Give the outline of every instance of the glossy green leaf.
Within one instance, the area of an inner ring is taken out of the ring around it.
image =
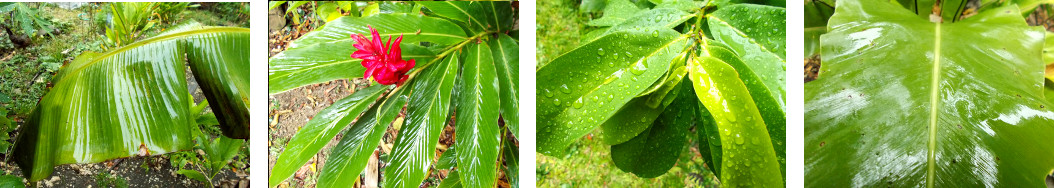
[[[698,6],[691,0],[648,0],[656,5],[653,9],[662,9],[666,8],[675,9],[683,11],[691,11],[695,9],[701,8],[703,6]]]
[[[457,147],[449,147],[439,158],[435,167],[437,169],[451,169],[456,166],[457,161],[456,148]]]
[[[207,101],[213,101],[209,106],[214,112],[224,136],[241,139],[249,139],[250,79],[249,37],[247,33],[233,36],[218,34],[205,34],[192,37],[186,39],[186,52],[187,60],[197,82],[201,88]]]
[[[601,35],[606,35],[618,31],[633,29],[647,28],[650,27],[660,27],[673,29],[675,27],[696,16],[680,10],[666,8],[654,9],[645,11],[641,11],[635,14],[629,19],[613,26]]]
[[[237,155],[245,140],[239,139],[234,139],[222,136],[219,136],[206,144],[203,150],[207,157],[211,169],[210,176],[214,176],[217,174]]]
[[[483,3],[478,1],[429,1],[425,2],[417,2],[440,16],[452,19],[463,23],[474,32],[478,32],[494,28],[494,26],[488,24],[489,22],[485,19],[489,16],[483,6]]]
[[[704,50],[707,53],[700,56],[709,56],[720,60],[735,69],[739,78],[745,85],[750,93],[749,98],[753,100],[756,108],[759,112],[765,125],[770,137],[770,141],[774,148],[781,168],[785,171],[785,167],[786,147],[784,143],[786,139],[786,114],[781,107],[782,102],[774,93],[773,89],[768,87],[762,83],[761,78],[757,76],[764,73],[758,73],[759,70],[752,67],[738,58],[736,54],[726,48],[716,45],[707,45]],[[735,96],[738,97],[748,97],[746,96]]]
[[[205,183],[211,182],[210,181],[205,175],[198,171],[194,170],[179,170],[175,173],[181,175],[188,176],[186,177]]]
[[[190,105],[184,64],[241,63],[248,55],[246,50],[224,51],[233,48],[247,49],[249,29],[243,28],[187,26],[171,30],[163,34],[121,47],[102,54],[87,52],[83,53],[58,72],[52,82],[54,86],[43,98],[27,120],[16,144],[13,156],[30,181],[41,180],[50,175],[54,165],[75,163],[94,163],[117,158],[140,155],[153,155],[189,149],[193,146],[192,132],[196,130],[194,114],[190,114]],[[230,83],[220,79],[202,78],[197,81],[204,86],[210,82]],[[239,93],[236,86],[229,85],[218,92]],[[209,95],[218,95],[214,89],[203,89]],[[207,77],[208,72],[194,72],[195,76]],[[218,106],[230,101],[217,100]],[[216,113],[241,113],[216,110]],[[222,126],[245,127],[249,125],[227,125]],[[231,108],[236,111],[247,111],[248,109]]]
[[[518,42],[510,36],[499,33],[498,38],[488,41],[488,45],[490,46],[499,83],[500,103],[500,114],[506,125],[513,134],[518,137],[519,127],[519,115],[518,107],[519,97],[518,93],[519,89],[518,70],[519,65],[518,58]]]
[[[779,100],[781,108],[785,108],[784,102],[785,98],[785,72],[786,68],[785,53],[785,9],[781,8],[761,5],[739,4],[720,9],[708,18],[709,27],[714,39],[729,46],[732,51],[738,54],[740,58],[750,66],[765,85],[772,90],[772,94],[776,95]]]
[[[1043,187],[1045,177],[1053,170],[1054,142],[1048,133],[1054,132],[1054,113],[1049,102],[1043,99],[1043,63],[1041,59],[1044,32],[1042,28],[1028,26],[1015,6],[993,8],[956,23],[934,23],[915,17],[911,12],[882,1],[838,1],[835,14],[829,22],[831,31],[821,37],[823,66],[817,80],[805,84],[805,179],[810,179],[806,186],[976,187]]]
[[[649,87],[666,72],[673,58],[685,48],[688,37],[666,28],[649,28],[640,30],[631,30],[616,32],[584,45],[561,56],[537,71],[538,85],[536,97],[538,116],[537,139],[538,151],[547,155],[559,155],[568,145],[591,131],[614,114],[620,108],[635,96]]]
[[[4,175],[0,176],[0,187],[15,188],[25,188],[25,183],[23,183],[23,178],[15,176],[9,175]]]
[[[680,82],[673,93],[677,93],[671,105],[662,112],[661,117],[654,121],[652,126],[627,142],[611,146],[611,157],[616,167],[624,171],[632,173],[639,177],[648,178],[654,178],[666,173],[677,161],[684,146],[688,144],[687,140],[689,129],[695,122],[695,107],[699,100],[694,97],[694,92],[691,87],[691,81],[685,80]]]
[[[268,92],[274,94],[305,85],[324,82],[339,79],[362,77],[365,69],[361,64],[361,59],[349,57],[356,50],[353,46],[355,42],[349,35],[356,34],[362,34],[372,39],[368,27],[376,28],[385,42],[390,37],[396,37],[403,36],[402,47],[403,59],[415,59],[420,66],[434,58],[434,53],[416,44],[420,42],[428,42],[440,45],[448,45],[467,40],[464,31],[457,25],[447,20],[417,15],[397,14],[383,14],[374,16],[358,18],[348,16],[340,18],[326,24],[322,30],[312,32],[291,43],[288,49],[270,58],[268,78],[269,84]]]
[[[663,84],[656,84],[661,87],[669,86],[670,89],[654,92],[645,96],[637,97],[631,100],[623,106],[600,126],[603,131],[603,140],[605,144],[620,144],[636,137],[647,129],[653,126],[655,120],[665,111],[669,104],[664,102],[672,102],[672,99],[677,98],[678,92],[669,92],[682,81],[685,74],[685,68],[681,67],[679,71],[670,71],[671,79],[663,80],[657,80]],[[676,58],[673,63],[684,63],[684,58]]]
[[[633,18],[633,15],[643,10],[639,8],[628,0],[609,0],[603,12],[603,17],[589,21],[587,25],[594,26],[613,26],[624,22]]]
[[[518,167],[519,162],[518,153],[518,147],[514,145],[511,141],[503,140],[504,144],[503,158],[505,161],[506,168],[503,168],[509,184],[514,188],[520,187],[519,186],[518,182],[519,178],[519,174]]]
[[[341,131],[355,120],[357,116],[368,109],[384,92],[387,86],[378,84],[358,91],[349,96],[341,99],[322,110],[316,115],[294,135],[284,147],[284,151],[278,156],[275,164],[270,172],[269,183],[269,187],[275,187],[283,181],[290,177],[335,137]]]
[[[382,108],[376,104],[360,116],[348,130],[343,133],[343,137],[340,141],[332,150],[321,170],[317,185],[319,187],[341,187],[355,184],[360,174],[366,167],[370,158],[374,153],[390,123],[395,117],[378,121],[378,111]]]
[[[719,59],[711,57],[702,57],[689,62],[689,77],[693,84],[697,97],[714,117],[721,136],[722,155],[721,166],[721,182],[724,187],[736,186],[747,187],[753,186],[766,187],[775,187],[784,186],[783,175],[780,170],[780,164],[761,115],[755,107],[754,101],[749,98],[749,91],[738,75],[735,69]]]
[[[469,45],[465,50],[464,61],[459,81],[460,87],[456,108],[457,116],[455,120],[455,147],[460,148],[457,153],[458,169],[463,175],[460,179],[464,185],[470,187],[495,187],[497,165],[500,146],[499,138],[500,138],[498,122],[499,108],[498,80],[490,47],[485,43]]]
[[[425,69],[420,78],[416,78],[412,86],[413,92],[408,103],[406,120],[399,132],[390,155],[390,164],[385,170],[385,187],[418,187],[422,181],[426,178],[426,174],[432,163],[440,134],[448,119],[451,94],[454,87],[457,70],[459,63],[458,59],[459,55],[455,53],[443,60]]]

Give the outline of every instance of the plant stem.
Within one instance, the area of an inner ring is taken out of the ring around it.
[[[409,74],[409,78],[404,83],[411,81],[416,78],[418,73],[419,73],[426,68],[430,66],[436,62],[442,60],[446,56],[455,51],[459,50],[466,45],[473,42],[486,35],[496,33],[496,31],[486,31],[481,33],[467,39],[454,46],[448,47],[441,53],[427,63],[416,70],[415,70]],[[385,98],[389,98],[400,90],[406,86],[400,86],[388,94]],[[387,100],[384,101],[387,102]]]

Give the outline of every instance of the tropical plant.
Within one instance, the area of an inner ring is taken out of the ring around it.
[[[570,145],[599,126],[603,142],[611,145],[611,158],[617,168],[644,178],[658,177],[672,168],[691,138],[697,138],[699,150],[707,165],[719,178],[724,186],[784,186],[785,110],[784,99],[785,47],[785,10],[780,3],[762,4],[748,4],[725,1],[696,2],[681,0],[654,1],[633,3],[627,0],[613,0],[604,5],[603,16],[588,23],[599,28],[586,34],[586,43],[537,68],[538,151],[545,155],[562,156]]]
[[[317,18],[325,22],[329,22],[344,16],[350,16],[357,17],[362,16],[362,11],[359,10],[359,6],[356,2],[350,1],[331,1],[319,2],[298,1],[294,2],[290,2],[285,12],[287,14],[292,14],[293,21],[297,24],[301,24],[299,13],[296,9],[306,4],[310,3],[314,4],[314,11]],[[366,2],[368,12],[377,13],[378,6],[379,2]],[[269,1],[269,9],[273,9],[279,7],[288,1]]]
[[[515,182],[516,159],[506,154],[516,152],[515,137],[518,131],[517,81],[517,41],[515,37],[516,12],[510,2],[413,2],[374,3],[383,13],[340,17],[325,24],[322,29],[311,32],[290,44],[288,49],[269,59],[269,93],[274,94],[302,86],[340,79],[371,77],[379,83],[357,91],[322,110],[297,132],[284,148],[271,171],[268,185],[273,188],[290,177],[345,128],[344,136],[330,154],[317,182],[319,187],[351,186],[363,170],[389,126],[406,105],[407,115],[403,124],[394,126],[398,131],[384,176],[384,187],[418,187],[430,171],[442,129],[453,119],[455,128],[456,172],[460,175],[453,179],[468,187],[494,187],[498,178],[498,170],[505,170],[510,182]],[[414,6],[426,7],[417,10]]]
[[[33,111],[20,132],[13,150],[14,159],[31,183],[49,177],[55,165],[74,163],[93,163],[121,157],[153,155],[191,149],[194,145],[193,131],[197,130],[192,100],[190,100],[185,69],[187,64],[208,101],[213,101],[212,109],[225,136],[242,139],[248,138],[249,77],[248,70],[249,29],[243,28],[186,25],[172,29],[153,37],[102,53],[84,52],[59,71],[52,80],[53,86]]]
[[[1051,109],[1050,81],[1046,82],[1048,95],[1044,96],[1044,28],[1028,26],[1022,15],[1028,8],[1024,2],[983,5],[972,15],[961,7],[966,1],[946,0],[937,5],[932,1],[866,1],[840,0],[835,3],[833,14],[827,22],[826,33],[819,37],[820,57],[823,62],[817,79],[805,84],[805,171],[806,187],[849,187],[1043,187],[1047,176],[1054,167],[1054,140],[1048,135],[1054,132],[1054,113]]]
[[[142,32],[153,27],[158,22],[154,20],[150,20],[151,16],[158,7],[160,3],[150,2],[122,2],[118,3],[109,3],[109,8],[112,15],[112,19],[105,31],[107,42],[110,46],[119,47],[135,41],[139,38]]]
[[[25,3],[15,2],[0,2],[0,20],[10,20],[0,23],[0,27],[2,27],[12,42],[20,47],[24,47],[31,43],[31,37],[46,34],[50,36],[54,27],[54,23],[42,15],[38,13],[37,8],[28,7]],[[14,32],[19,30],[21,33]]]

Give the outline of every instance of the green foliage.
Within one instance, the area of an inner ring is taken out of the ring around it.
[[[108,172],[100,172],[95,174],[94,178],[96,183],[95,186],[99,187],[118,188],[128,188],[129,186],[126,178],[115,175]]]
[[[118,47],[129,44],[137,40],[141,35],[143,31],[152,27],[158,22],[155,20],[150,20],[150,17],[158,7],[158,3],[146,2],[117,2],[108,4],[112,17],[109,25],[105,32],[109,46]]]
[[[706,154],[702,158],[708,165],[715,173],[719,171],[723,186],[783,186],[785,155],[783,143],[785,139],[784,87],[785,61],[785,10],[780,3],[763,5],[732,2],[705,4],[688,1],[664,1],[632,2],[625,0],[607,1],[601,18],[588,21],[589,25],[599,27],[585,36],[586,43],[539,67],[537,71],[538,147],[541,154],[552,156],[566,156],[578,140],[600,126],[604,143],[609,144],[613,162],[619,169],[646,178],[657,177],[667,173],[681,160],[682,150],[696,136],[688,133],[692,129],[721,138],[708,142],[700,139],[697,149]],[[715,125],[719,129],[706,129],[703,125]],[[715,148],[713,144],[728,146]]]
[[[247,56],[248,28],[206,27],[192,25],[171,30],[167,33],[100,54],[92,52],[83,53],[56,74],[52,91],[46,94],[26,121],[15,147],[15,159],[30,181],[36,181],[48,177],[55,165],[73,163],[90,163],[128,156],[158,154],[187,149],[193,146],[193,134],[196,114],[191,114],[186,80],[185,65],[190,63],[194,75],[209,100],[216,111],[225,135],[238,138],[245,138],[248,127],[247,118],[247,72],[248,60]],[[72,124],[66,120],[73,118],[85,118]],[[54,135],[82,135],[77,137],[59,136]],[[135,99],[120,103],[120,99]]]
[[[1042,187],[1054,164],[1049,158],[1054,152],[1050,132],[1054,131],[1054,113],[1050,109],[1049,81],[1043,79],[1044,28],[1028,26],[1017,6],[995,6],[979,10],[974,16],[939,22],[920,17],[910,9],[882,1],[838,1],[828,24],[829,31],[820,37],[822,65],[817,80],[805,84],[805,179],[811,179],[805,186],[968,187]]]
[[[277,93],[305,85],[339,79],[362,77],[365,68],[360,65],[361,60],[347,57],[354,49],[348,50],[355,42],[347,37],[353,34],[369,35],[368,26],[376,28],[384,38],[403,36],[401,47],[403,58],[415,59],[417,65],[403,85],[393,88],[377,85],[358,91],[326,108],[311,120],[289,141],[270,174],[269,186],[273,188],[290,177],[336,135],[346,127],[345,136],[332,151],[319,175],[319,187],[347,186],[353,184],[377,147],[384,132],[406,105],[407,115],[403,125],[395,125],[399,131],[391,153],[381,156],[381,160],[389,163],[384,170],[384,187],[418,187],[423,181],[436,182],[440,180],[427,180],[440,134],[451,118],[451,112],[459,114],[454,123],[458,153],[448,152],[443,167],[457,166],[463,175],[455,179],[471,187],[494,187],[499,170],[506,170],[497,162],[502,161],[502,144],[514,138],[504,136],[504,132],[517,130],[518,108],[514,105],[518,96],[517,63],[518,44],[515,39],[506,34],[515,31],[515,11],[509,2],[385,2],[354,5],[363,9],[358,17],[353,9],[349,15],[333,19],[320,28],[291,43],[289,49],[270,58],[269,93]],[[337,13],[319,13],[328,18]],[[283,2],[271,3],[273,9]],[[292,2],[290,10],[300,5]],[[442,182],[454,182],[449,177]],[[324,3],[317,5],[335,8]]]
[[[51,36],[51,33],[54,28],[54,23],[46,16],[40,13],[38,9],[29,6],[25,3],[17,2],[2,2],[0,5],[0,20],[9,20],[13,22],[3,22],[3,27],[10,27],[14,30],[19,31],[23,34],[33,36],[45,34]]]

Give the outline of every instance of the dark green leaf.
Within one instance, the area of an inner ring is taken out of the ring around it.
[[[720,9],[708,18],[709,26],[714,39],[729,46],[730,50],[736,53],[752,70],[777,98],[781,108],[785,108],[784,102],[785,94],[785,44],[785,10],[781,8],[761,5],[739,4]]]
[[[435,167],[437,169],[451,169],[456,166],[457,155],[456,154],[456,147],[449,147],[440,157]]]
[[[717,177],[721,177],[722,151],[720,133],[715,120],[707,108],[701,103],[701,102],[697,102],[698,118],[696,129],[698,135],[699,143],[698,148],[702,157],[709,168]]]
[[[503,140],[504,146],[503,157],[505,161],[506,168],[504,168],[507,179],[512,188],[516,188],[519,187],[518,182],[519,178],[518,164],[519,160],[518,155],[518,147],[514,145],[511,141]]]
[[[624,171],[633,173],[639,177],[648,178],[654,178],[666,173],[676,163],[681,151],[688,142],[687,140],[689,128],[694,124],[696,113],[694,109],[698,101],[694,96],[694,92],[691,87],[691,81],[686,80],[680,82],[673,93],[678,93],[669,107],[664,110],[659,118],[655,121],[651,127],[630,140],[623,143],[611,146],[611,157],[616,167]]]
[[[450,172],[449,172],[447,177],[439,184],[438,188],[458,188],[463,187],[463,185],[459,177],[460,177],[459,172],[455,170]]]
[[[23,178],[15,176],[9,175],[4,175],[0,176],[0,187],[13,188],[25,188],[25,183],[23,183]]]
[[[486,11],[484,9],[482,2],[472,1],[422,1],[417,3],[422,5],[440,16],[448,18],[467,24],[468,28],[473,32],[476,33],[487,30],[493,26],[488,24]]]
[[[195,170],[179,170],[175,173],[186,176],[189,178],[202,182],[207,183],[211,181],[202,174],[202,173]]]
[[[222,136],[218,137],[206,145],[203,150],[207,156],[207,159],[211,166],[211,176],[215,176],[218,173],[237,155],[245,140],[239,139],[233,139]]]

